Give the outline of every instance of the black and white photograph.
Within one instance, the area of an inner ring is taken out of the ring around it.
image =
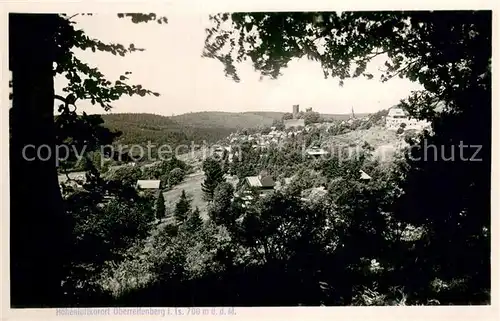
[[[126,12],[117,5],[103,13],[91,6],[55,12],[8,11],[8,68],[3,107],[9,130],[4,183],[9,235],[5,246],[9,309],[54,309],[56,316],[92,315],[125,316],[236,316],[240,307],[491,306],[492,300],[492,100],[493,9],[449,10],[308,10],[231,10],[212,12],[196,9]]]

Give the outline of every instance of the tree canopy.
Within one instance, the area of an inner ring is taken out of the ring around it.
[[[220,183],[224,182],[224,173],[221,164],[217,161],[211,158],[209,158],[203,161],[203,170],[205,174],[205,179],[202,185],[202,190],[204,194],[204,198],[209,201],[213,200],[215,190]]]
[[[82,135],[87,136],[85,142],[93,141],[91,147],[99,146],[109,138],[110,133],[98,129],[99,121],[85,115],[77,117],[76,110],[77,100],[86,99],[106,110],[112,108],[111,104],[123,95],[159,95],[139,85],[126,84],[130,72],[126,71],[116,80],[111,82],[96,68],[89,65],[77,57],[72,49],[102,51],[121,56],[132,52],[144,50],[133,45],[107,44],[87,36],[84,31],[76,28],[72,18],[64,14],[27,14],[9,13],[9,68],[12,73],[12,107],[10,111],[10,122],[11,232],[11,301],[13,306],[38,306],[45,304],[53,306],[62,302],[61,282],[65,257],[69,249],[71,229],[64,211],[60,189],[58,184],[54,149],[49,155],[49,159],[28,161],[23,155],[23,147],[33,145],[37,148],[44,145],[54,148],[57,142],[76,137],[75,143],[81,143]],[[167,22],[166,18],[150,14],[128,14],[117,14],[136,23],[154,21],[162,24]],[[63,74],[68,80],[68,85],[59,93],[54,92],[54,78],[55,74]],[[54,100],[62,101],[56,123],[54,119]],[[33,182],[30,184],[21,184],[17,182]],[[26,195],[30,195],[30,201],[25,200]],[[31,235],[26,239],[25,234]]]
[[[346,79],[358,77],[375,78],[385,82],[395,77],[407,78],[423,85],[424,90],[415,91],[400,103],[414,118],[432,121],[432,132],[427,131],[412,142],[419,148],[412,148],[407,155],[405,164],[401,169],[402,184],[405,194],[397,202],[396,217],[408,223],[422,224],[426,227],[428,240],[415,255],[420,258],[429,256],[428,267],[418,273],[420,282],[431,282],[428,278],[437,277],[447,280],[465,280],[471,294],[489,287],[490,216],[491,116],[491,85],[492,11],[432,11],[380,12],[288,12],[222,13],[211,16],[213,24],[207,31],[204,56],[222,61],[226,75],[239,82],[237,63],[247,60],[265,77],[277,78],[292,59],[306,57],[320,64],[325,77],[337,77],[341,86]],[[367,64],[377,56],[386,57],[384,67],[379,75],[367,74]],[[424,147],[432,144],[442,154],[433,159],[424,158]],[[477,147],[466,149],[460,158],[451,156],[451,149],[458,149],[460,144]],[[461,268],[451,267],[458,262]]]

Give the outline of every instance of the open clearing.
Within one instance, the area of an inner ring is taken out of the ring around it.
[[[366,142],[374,148],[373,155],[383,162],[389,162],[393,160],[393,157],[396,151],[399,150],[405,146],[404,136],[399,136],[393,131],[389,131],[381,126],[374,126],[368,129],[360,129],[344,134],[328,137],[325,143],[325,147],[334,148],[338,146],[345,146],[360,147]]]
[[[207,210],[207,202],[203,200],[203,193],[201,185],[205,177],[203,170],[199,170],[194,173],[187,176],[184,181],[170,190],[163,193],[165,201],[165,205],[167,213],[167,217],[173,215],[175,205],[178,201],[183,190],[185,191],[187,196],[191,199],[191,204],[193,209],[198,207],[201,215],[203,219],[208,219]],[[226,181],[231,183],[235,188],[239,180],[235,177],[230,177],[226,175]]]
[[[194,173],[187,176],[183,182],[176,186],[171,190],[164,192],[165,203],[167,212],[167,215],[172,215],[176,204],[180,197],[183,189],[192,201],[192,208],[198,207],[203,218],[205,218],[207,210],[207,203],[203,199],[203,195],[201,185],[204,179],[204,175],[203,171],[198,171]]]

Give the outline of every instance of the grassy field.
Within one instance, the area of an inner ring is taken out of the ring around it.
[[[187,176],[183,182],[176,186],[171,190],[164,192],[165,203],[167,212],[167,216],[172,215],[175,208],[175,205],[179,199],[183,189],[187,195],[191,200],[192,208],[198,207],[201,215],[203,219],[207,219],[207,203],[203,199],[203,193],[201,187],[202,181],[203,183],[205,177],[203,171],[199,170],[194,173]],[[231,183],[235,188],[239,180],[237,178],[233,178],[227,177],[225,181]]]
[[[401,139],[396,135],[395,131],[387,131],[384,127],[380,126],[374,126],[368,129],[360,129],[356,130],[340,135],[332,136],[328,138],[327,143],[340,144],[348,145],[350,144],[361,145],[365,142],[367,142],[375,148],[387,144],[397,144]]]
[[[203,218],[207,217],[206,216],[207,208],[207,203],[203,199],[203,194],[201,188],[201,184],[204,179],[204,174],[201,170],[194,173],[189,175],[188,175],[184,181],[172,189],[168,191],[163,193],[166,203],[167,215],[173,214],[174,209],[177,202],[183,190],[192,201],[192,208],[198,207]]]
[[[389,131],[380,126],[374,126],[368,129],[361,129],[340,135],[328,137],[325,141],[322,147],[333,148],[337,146],[342,146],[361,147],[366,141],[376,150],[372,153],[382,161],[392,161],[392,156],[397,150],[401,149],[404,144],[404,140],[402,136],[398,136],[394,131]]]

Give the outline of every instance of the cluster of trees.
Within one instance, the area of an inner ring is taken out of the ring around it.
[[[296,115],[297,119],[304,119],[305,126],[306,125],[307,125],[315,123],[319,123],[323,121],[323,119],[319,113],[311,110],[309,110],[305,112],[301,111]],[[286,120],[293,119],[293,114],[291,113],[286,113],[282,115],[282,120]]]
[[[191,304],[198,306],[221,305],[265,306],[292,305],[365,305],[455,303],[475,302],[469,297],[459,297],[469,292],[461,282],[449,283],[424,269],[427,262],[419,262],[426,239],[420,237],[418,228],[399,218],[397,212],[402,200],[397,178],[401,173],[398,165],[367,182],[359,181],[359,168],[368,166],[377,167],[367,151],[366,158],[359,160],[332,159],[323,165],[324,174],[316,176],[328,177],[328,194],[321,202],[303,203],[297,195],[288,191],[275,193],[244,207],[235,194],[231,184],[221,182],[215,191],[206,222],[196,219],[195,229],[189,223],[188,213],[192,213],[185,196],[181,197],[177,209],[183,213],[181,223],[175,227],[165,228],[154,242],[161,242],[161,247],[146,255],[146,260],[133,270],[130,264],[145,254],[141,249],[130,260],[123,263],[106,282],[121,284],[114,294],[120,304],[186,305]],[[133,286],[117,272],[127,270],[129,279],[145,273],[150,277],[139,286]],[[488,296],[482,295],[475,300],[485,300]]]
[[[204,112],[195,112],[182,114],[172,117],[174,121],[185,126],[192,126],[203,129],[206,128],[219,128],[229,130],[234,133],[237,129],[250,128],[257,128],[262,126],[266,127],[272,124],[274,120],[280,119],[282,113],[274,112],[246,112],[242,113],[222,112],[211,112],[208,111]]]
[[[63,267],[65,276],[63,280],[64,299],[59,304],[90,304],[108,297],[98,286],[99,275],[104,269],[105,264],[110,264],[122,261],[126,256],[126,251],[149,234],[154,217],[153,207],[154,199],[148,195],[140,195],[134,187],[126,182],[104,180],[97,170],[89,163],[87,179],[82,188],[74,188],[67,186],[63,189],[64,205],[66,215],[64,222],[69,239],[64,248],[65,259]]]
[[[404,262],[394,263],[392,273],[415,299],[429,297],[429,287],[441,288],[441,302],[484,302],[489,300],[490,278],[490,205],[491,127],[478,124],[491,124],[491,41],[492,11],[462,11],[458,12],[384,12],[380,13],[352,12],[335,13],[331,12],[281,13],[223,13],[212,16],[214,27],[208,30],[205,56],[217,59],[225,65],[225,72],[235,80],[239,80],[234,61],[251,60],[255,68],[265,76],[276,78],[292,59],[305,56],[321,63],[325,76],[340,77],[340,86],[346,78],[362,76],[371,79],[375,76],[367,72],[366,66],[375,56],[386,55],[385,69],[379,77],[383,82],[397,76],[420,82],[424,88],[401,102],[413,118],[432,121],[432,133],[425,132],[412,142],[422,148],[411,150],[395,179],[397,183],[391,182],[404,192],[392,203],[398,206],[392,209],[394,223],[416,225],[424,230],[424,235],[410,249],[397,243],[377,247],[393,256],[402,249],[405,255],[397,255]],[[371,246],[383,237],[383,231],[371,227],[388,212],[379,194],[353,184],[355,189],[346,187],[346,209],[352,217],[367,218],[372,222],[354,225],[373,235],[350,249],[358,261],[362,250],[375,250]],[[443,159],[425,159],[423,144],[431,143],[449,148],[462,142],[484,146],[478,154],[480,162],[471,161],[473,150],[463,158],[450,163]],[[253,41],[256,36],[261,40],[257,45],[247,47],[240,44]],[[350,233],[353,240],[363,231],[353,229]],[[315,44],[320,38],[323,44],[320,50]],[[437,105],[443,103],[446,108],[437,111]],[[350,265],[348,261],[340,265],[345,270]],[[406,258],[411,258],[413,266],[409,264]]]
[[[202,126],[194,121],[192,124],[186,123],[181,123],[175,118],[168,117],[150,114],[136,114],[128,113],[126,114],[110,114],[101,116],[104,121],[103,126],[114,131],[119,131],[121,134],[115,142],[124,145],[137,145],[141,146],[146,150],[148,143],[152,144],[151,153],[151,157],[158,158],[158,151],[160,146],[165,145],[170,146],[172,152],[178,146],[185,145],[186,152],[190,151],[192,142],[201,146],[204,142],[209,143],[214,143],[226,137],[237,128],[228,125],[208,126]],[[140,155],[131,155],[136,161],[141,161]],[[167,149],[163,149],[163,157],[165,155],[164,151]],[[231,125],[231,122],[226,123]]]
[[[114,267],[126,258],[131,248],[144,241],[154,228],[153,220],[165,218],[165,202],[162,191],[158,196],[150,193],[138,194],[135,185],[138,179],[162,179],[162,188],[169,188],[181,182],[190,167],[184,162],[176,158],[172,158],[149,167],[125,166],[109,172],[103,177],[91,160],[87,161],[84,168],[87,172],[87,178],[81,189],[63,185],[63,194],[65,210],[67,214],[66,227],[71,233],[71,240],[68,244],[67,253],[69,254],[65,262],[64,299],[61,303],[76,302],[80,304],[104,304],[110,300],[110,294],[103,291],[100,281],[101,274],[107,272],[106,267]],[[194,229],[203,223],[198,209],[191,211],[190,201],[183,191],[175,210],[175,217],[179,223],[186,221]]]
[[[202,190],[204,194],[204,199],[207,201],[213,201],[215,191],[219,184],[225,181],[223,169],[221,163],[211,158],[207,158],[203,163],[203,170],[205,174],[205,179],[202,185]]]
[[[256,173],[265,169],[269,171],[269,173],[277,179],[280,176],[289,177],[293,175],[301,168],[310,165],[310,160],[305,157],[300,143],[291,143],[286,145],[281,148],[269,148],[256,163]]]
[[[232,175],[236,175],[240,179],[245,177],[254,175],[257,170],[257,166],[259,159],[260,152],[256,149],[253,148],[251,143],[245,142],[239,146],[238,155],[233,155],[233,159],[229,166],[228,174]]]
[[[165,201],[163,194],[164,190],[170,189],[176,185],[180,184],[191,170],[189,165],[173,156],[172,158],[160,162],[146,167],[134,166],[123,166],[116,169],[107,171],[103,176],[106,180],[119,183],[125,186],[134,187],[138,180],[160,180],[160,190],[155,203],[154,208],[155,215],[158,220],[160,220],[165,217],[166,210]]]
[[[189,165],[175,157],[170,158],[147,166],[131,166],[129,165],[121,166],[115,169],[110,170],[104,173],[104,177],[109,180],[121,181],[124,184],[134,186],[137,182],[137,180],[161,180],[161,189],[168,189],[182,182],[187,174],[192,170]]]
[[[283,120],[283,119],[279,120],[274,120],[272,124],[271,123],[271,127],[275,127],[277,129],[275,130],[281,131],[285,130],[285,126]]]
[[[372,124],[379,125],[385,125],[385,117],[388,115],[389,109],[384,109],[370,115],[369,118],[369,119]]]

